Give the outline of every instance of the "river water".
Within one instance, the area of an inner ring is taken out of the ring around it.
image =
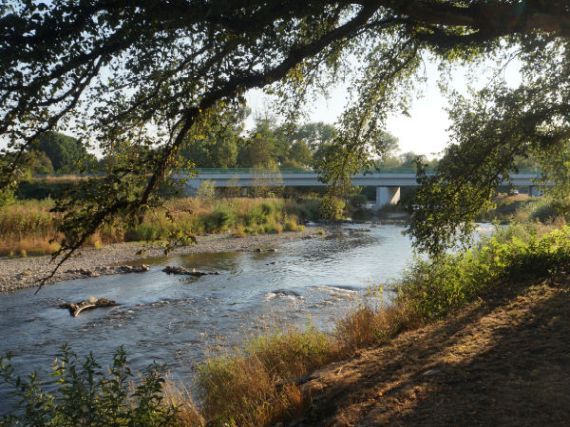
[[[142,260],[153,268],[148,272],[68,281],[45,287],[37,296],[34,289],[26,289],[0,296],[0,355],[11,351],[16,372],[24,374],[34,369],[46,371],[63,343],[69,343],[80,356],[92,351],[100,363],[108,364],[117,346],[123,345],[128,352],[132,368],[141,369],[154,361],[166,364],[174,379],[191,382],[193,367],[206,356],[242,343],[244,338],[258,335],[265,329],[292,325],[303,327],[309,324],[330,330],[338,318],[365,299],[371,286],[386,283],[384,295],[389,298],[392,294],[389,283],[397,279],[412,257],[410,239],[402,234],[403,227],[395,225],[352,225],[340,227],[332,236],[286,242],[275,252],[243,252],[179,256]],[[57,307],[61,301],[79,301],[90,296],[105,297],[118,301],[120,306],[87,311],[73,319],[67,311]],[[222,273],[195,279],[167,275],[161,271],[166,264]],[[11,407],[6,386],[0,385],[0,414]]]

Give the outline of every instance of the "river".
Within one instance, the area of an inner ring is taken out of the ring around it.
[[[340,227],[332,236],[286,242],[275,252],[242,252],[211,254],[198,254],[140,260],[151,265],[149,272],[68,281],[45,287],[37,296],[34,288],[0,295],[1,328],[0,355],[11,351],[16,372],[24,374],[33,369],[46,370],[63,343],[69,343],[80,356],[92,351],[100,363],[108,364],[117,346],[124,345],[133,368],[140,369],[154,361],[166,364],[174,380],[191,381],[193,369],[204,357],[242,343],[245,338],[257,335],[266,329],[292,325],[300,327],[312,324],[322,329],[330,330],[338,318],[365,298],[369,287],[387,282],[384,293],[388,299],[392,294],[389,284],[399,277],[413,256],[409,237],[402,235],[403,227],[396,225],[352,225]],[[75,318],[56,306],[62,301],[78,301],[90,296],[105,297],[118,301],[120,306],[87,311]],[[167,275],[160,270],[166,265],[177,265],[222,273],[194,279]],[[7,388],[2,384],[0,393],[0,414],[8,409]]]

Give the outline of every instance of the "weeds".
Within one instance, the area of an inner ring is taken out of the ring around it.
[[[224,356],[211,359],[202,364],[198,370],[198,384],[203,392],[203,406],[204,416],[212,425],[249,426],[261,426],[268,425],[277,420],[293,416],[301,411],[303,402],[297,380],[314,369],[337,359],[337,349],[331,336],[309,327],[305,332],[293,329],[256,339],[247,344],[243,350],[234,355]]]

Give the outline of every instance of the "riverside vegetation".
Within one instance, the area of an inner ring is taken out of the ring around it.
[[[301,221],[318,218],[321,211],[320,202],[316,199],[295,200],[274,198],[232,198],[224,199],[178,198],[167,201],[164,208],[148,212],[139,225],[129,226],[117,221],[106,225],[89,239],[88,245],[96,247],[111,243],[138,241],[164,241],[174,237],[183,243],[189,243],[193,236],[214,233],[231,233],[238,237],[243,237],[250,234],[279,233],[286,231],[297,231],[302,229]],[[58,249],[58,240],[61,236],[58,232],[59,215],[50,211],[54,204],[51,199],[44,200],[24,200],[6,207],[0,210],[0,234],[2,238],[0,245],[0,255],[23,256],[31,254],[36,255],[50,253]]]
[[[105,420],[113,418],[114,425],[175,425],[264,426],[300,415],[309,403],[301,390],[301,385],[312,371],[331,362],[351,357],[363,348],[386,344],[402,332],[412,330],[446,317],[469,303],[511,283],[537,281],[566,274],[570,269],[570,228],[560,220],[557,225],[540,223],[514,224],[481,241],[475,247],[429,260],[416,259],[397,284],[398,294],[388,305],[384,300],[381,288],[372,291],[373,297],[338,322],[332,335],[322,332],[311,326],[303,330],[289,329],[254,339],[232,353],[211,358],[197,368],[198,410],[187,393],[175,385],[167,384],[154,368],[129,389],[125,384],[132,380],[126,364],[124,353],[121,349],[107,375],[90,355],[81,365],[74,357],[72,363],[56,364],[54,370],[58,385],[53,393],[42,390],[35,374],[28,380],[15,379],[8,359],[2,360],[2,372],[5,381],[14,385],[21,403],[19,416],[5,419],[4,425],[38,425],[35,420],[44,420],[39,425],[77,425],[77,419],[84,425],[107,425]],[[69,359],[69,349],[62,354]],[[122,368],[130,375],[120,374]]]

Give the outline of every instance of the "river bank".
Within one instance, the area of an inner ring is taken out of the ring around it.
[[[570,417],[570,385],[566,379],[570,377],[570,356],[567,337],[570,333],[570,277],[555,279],[529,285],[522,283],[507,286],[483,298],[448,318],[414,331],[403,333],[387,345],[362,350],[353,357],[330,365],[311,374],[302,391],[308,406],[304,417],[291,424],[297,426],[349,426],[390,425],[407,426],[504,425],[515,426],[566,425]]]
[[[58,282],[102,275],[121,274],[123,270],[111,267],[140,263],[141,259],[148,257],[157,257],[164,254],[163,248],[139,242],[130,242],[105,245],[100,248],[85,248],[65,262],[54,276],[48,280],[47,284],[52,284]],[[198,236],[196,244],[175,249],[169,254],[178,255],[201,253],[209,253],[274,250],[283,242],[306,238],[315,238],[322,234],[322,228],[308,227],[302,231],[278,234],[250,235],[238,238],[230,234],[219,234],[203,236]],[[12,258],[0,258],[0,292],[8,292],[29,287],[37,286],[39,280],[47,276],[55,266],[48,254],[43,256]]]

